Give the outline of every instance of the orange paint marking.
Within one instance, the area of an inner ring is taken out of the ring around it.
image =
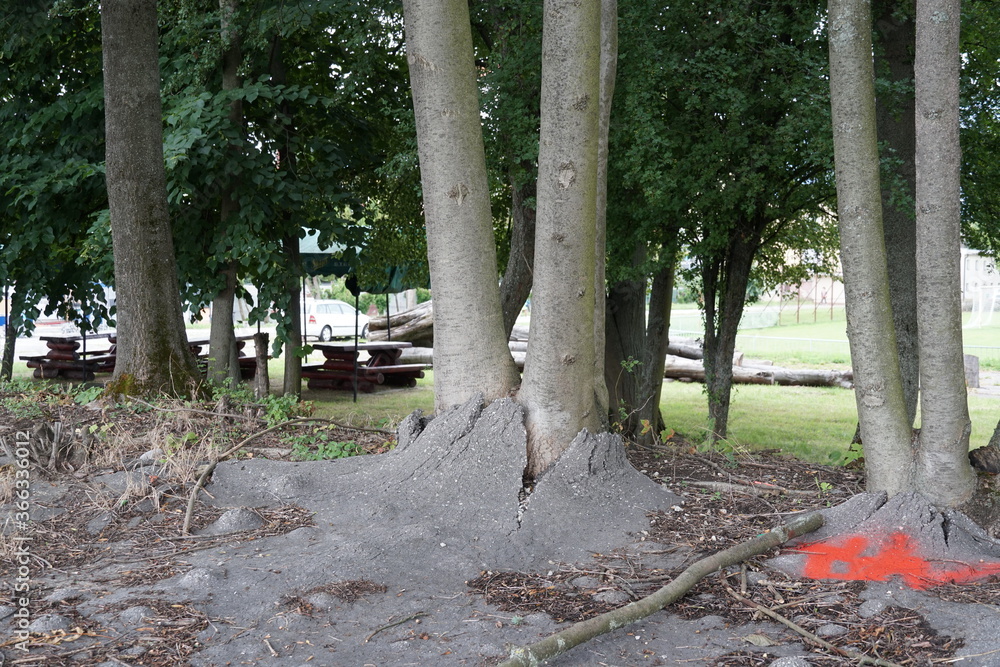
[[[814,579],[885,581],[899,576],[908,587],[918,590],[947,583],[968,583],[1000,573],[1000,562],[980,562],[972,564],[962,562],[927,559],[920,555],[917,543],[908,534],[898,531],[879,538],[859,534],[840,537],[825,541],[803,544],[791,549],[807,557],[802,575]]]

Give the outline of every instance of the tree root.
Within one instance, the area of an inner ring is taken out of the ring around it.
[[[684,570],[675,580],[648,596],[625,606],[575,624],[534,644],[510,648],[510,657],[498,667],[535,667],[543,661],[561,654],[578,645],[598,636],[633,623],[658,611],[682,597],[700,580],[711,573],[765,552],[796,537],[816,530],[823,525],[823,517],[818,511],[798,518],[740,544],[697,561]]]
[[[189,534],[193,511],[199,490],[204,486],[206,480],[211,476],[218,464],[253,440],[266,434],[285,427],[302,423],[319,422],[328,422],[329,420],[318,418],[297,418],[276,425],[253,434],[244,439],[219,455],[203,470],[190,494],[181,533],[185,536]]]

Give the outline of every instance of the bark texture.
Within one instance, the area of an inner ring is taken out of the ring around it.
[[[583,428],[599,431],[602,419],[596,394],[595,309],[596,221],[601,10],[597,2],[581,3],[568,0],[546,0],[544,7],[543,53],[537,219],[535,255],[541,260],[535,264],[532,322],[524,380],[518,400],[526,407],[529,438],[528,474],[536,477],[549,467]]]
[[[509,338],[518,317],[531,291],[534,260],[536,213],[535,208],[529,202],[535,198],[537,184],[533,181],[520,186],[512,176],[512,228],[509,255],[500,290],[505,338]]]
[[[518,383],[518,373],[506,345],[497,276],[497,267],[468,8],[463,0],[405,0],[404,7],[408,62],[416,123],[430,272],[435,292],[435,405],[438,410],[464,402],[478,391],[488,401],[507,395]]]
[[[921,414],[920,446],[917,467],[917,488],[938,506],[955,507],[970,499],[975,489],[975,477],[967,458],[971,428],[964,377],[960,269],[961,248],[960,199],[959,92],[960,56],[959,46],[960,0],[928,0],[918,3],[916,37],[916,186],[918,326],[920,352]]]
[[[832,121],[833,125],[841,253],[845,284],[848,334],[852,358],[861,435],[864,442],[867,484],[870,491],[885,491],[891,495],[913,488],[914,472],[910,431],[902,388],[890,302],[881,214],[881,195],[875,121],[870,6],[866,0],[831,0],[829,7],[829,35]]]
[[[912,0],[894,0],[883,3],[875,24],[880,39],[876,53],[877,73],[892,82],[892,92],[887,91],[876,99],[877,138],[884,147],[883,159],[888,158],[891,165],[890,178],[882,187],[883,227],[888,264],[893,269],[888,273],[890,296],[903,389],[909,424],[914,424],[918,399],[919,377],[919,359],[917,346],[916,237],[914,200],[915,194],[915,108],[913,95],[915,30]]]
[[[124,394],[164,392],[178,395],[189,393],[198,380],[198,371],[187,345],[177,277],[167,199],[163,154],[156,0],[111,0],[101,3],[106,129],[106,176],[111,222],[117,302],[117,358],[111,388]]]
[[[666,353],[669,345],[669,329],[675,270],[674,260],[672,258],[654,274],[651,288],[647,320],[643,361],[641,369],[640,401],[638,405],[638,416],[640,424],[647,423],[649,429],[641,428],[637,436],[640,443],[650,445],[658,441],[659,435],[665,427],[660,409]]]

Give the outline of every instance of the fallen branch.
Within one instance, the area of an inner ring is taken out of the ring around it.
[[[823,517],[817,511],[794,520],[742,543],[697,561],[687,568],[673,581],[646,597],[625,606],[575,624],[532,645],[511,648],[509,659],[502,663],[499,667],[534,667],[543,661],[561,654],[576,646],[593,638],[635,622],[660,610],[683,596],[701,579],[716,571],[765,552],[793,538],[817,530],[823,523]]]
[[[770,609],[752,601],[744,597],[727,584],[724,584],[725,588],[734,599],[745,604],[759,612],[784,625],[815,645],[862,664],[870,664],[879,667],[901,667],[900,665],[878,658],[872,658],[855,651],[835,646],[803,628],[792,621]]]
[[[803,497],[815,497],[819,491],[815,491],[791,489],[775,485],[763,483],[756,483],[752,485],[713,481],[696,481],[690,482],[691,486],[708,489],[714,491],[729,493],[741,493],[747,495],[760,496],[773,494]]]
[[[188,535],[194,507],[199,490],[203,487],[205,482],[214,471],[218,464],[253,440],[266,434],[287,426],[310,422],[328,422],[329,420],[317,418],[298,418],[293,420],[287,421],[258,432],[247,437],[218,456],[206,467],[199,477],[189,497],[183,525],[181,531],[182,535]]]
[[[382,626],[378,628],[366,637],[365,643],[369,642],[375,635],[382,631],[402,624],[410,620],[417,619],[428,614],[425,612],[421,611],[399,620]]]

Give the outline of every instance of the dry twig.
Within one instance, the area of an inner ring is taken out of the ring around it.
[[[811,513],[728,549],[697,561],[683,571],[675,580],[648,596],[625,606],[578,623],[533,644],[511,649],[509,659],[502,663],[499,667],[527,667],[561,654],[578,645],[593,638],[635,622],[656,612],[680,598],[699,581],[713,572],[769,550],[795,537],[814,531],[823,524],[823,516],[818,513]]]

